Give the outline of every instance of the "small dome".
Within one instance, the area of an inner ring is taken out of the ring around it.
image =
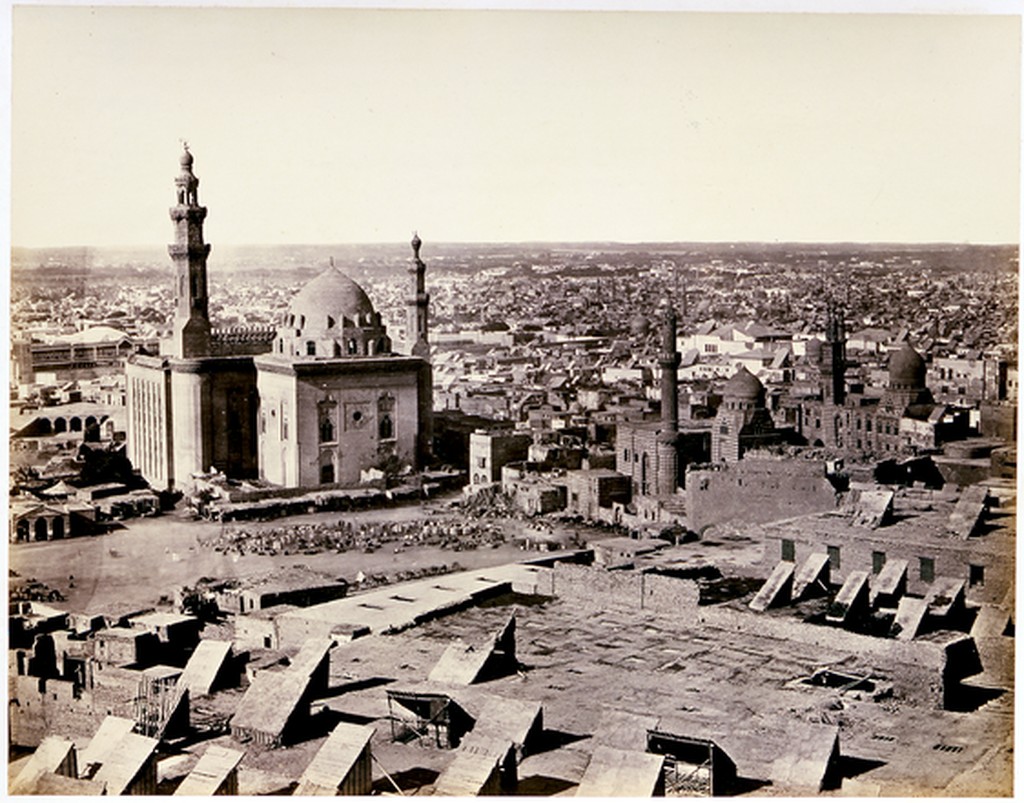
[[[758,401],[764,393],[764,387],[760,380],[745,367],[740,367],[736,374],[728,380],[724,387],[723,394],[724,398],[745,401]]]
[[[637,314],[632,319],[630,323],[630,331],[633,336],[640,337],[645,337],[650,331],[650,323],[646,316],[642,314]]]
[[[889,385],[893,388],[903,388],[920,389],[925,387],[926,367],[925,361],[907,341],[900,350],[891,356],[889,364]]]
[[[815,338],[808,341],[806,345],[806,358],[808,362],[816,364],[821,362],[823,350],[823,345],[821,341]]]
[[[184,168],[190,168],[193,164],[193,157],[187,147],[186,147],[180,159],[180,166]]]
[[[299,327],[310,326],[317,328],[327,328],[327,319],[331,318],[339,323],[344,317],[356,323],[362,316],[375,314],[370,299],[360,286],[336,268],[332,266],[304,286],[294,297],[290,306],[290,311],[295,317],[296,321],[303,320]]]

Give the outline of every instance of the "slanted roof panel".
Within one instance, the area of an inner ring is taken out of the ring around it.
[[[577,796],[588,797],[652,797],[657,789],[661,778],[664,759],[662,756],[631,750],[623,750],[604,745],[595,748],[590,762],[577,790]]]
[[[373,727],[366,725],[361,726],[342,722],[337,725],[301,776],[295,795],[336,794],[362,754],[368,747],[375,731]]]
[[[228,777],[238,766],[244,756],[243,752],[212,744],[206,751],[192,770],[175,790],[174,795],[181,796],[211,796],[217,794]]]

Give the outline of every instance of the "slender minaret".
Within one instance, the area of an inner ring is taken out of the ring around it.
[[[821,367],[823,400],[827,404],[842,405],[845,399],[846,350],[845,327],[842,312],[830,298],[827,304],[825,331],[825,345],[822,351],[822,363]]]
[[[676,341],[676,315],[672,305],[666,305],[663,317],[661,331],[661,352],[658,359],[661,370],[661,426],[658,438],[658,470],[657,483],[659,496],[674,494],[678,487],[678,424],[678,368],[681,360]]]
[[[410,354],[428,359],[430,350],[428,339],[428,313],[429,297],[425,288],[425,273],[426,267],[419,254],[422,242],[415,232],[411,243],[414,256],[414,265],[409,268],[411,296],[407,302],[407,339],[410,344]]]
[[[203,241],[203,224],[208,210],[198,204],[198,179],[192,172],[193,158],[186,142],[180,160],[181,172],[176,179],[177,203],[169,210],[175,231],[175,241],[167,248],[175,266],[175,291],[176,303],[174,320],[173,357],[190,358],[208,355],[210,338],[206,266],[210,246]]]
[[[423,363],[419,371],[418,384],[418,403],[419,426],[417,441],[417,468],[422,469],[427,468],[433,449],[433,422],[432,371],[428,338],[428,311],[429,297],[425,288],[425,265],[420,256],[421,240],[415,231],[411,243],[415,263],[409,268],[411,297],[407,300],[407,339],[410,344],[410,355],[422,358]]]

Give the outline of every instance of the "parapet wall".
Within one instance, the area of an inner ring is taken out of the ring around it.
[[[738,462],[691,470],[686,473],[686,504],[688,529],[699,533],[709,526],[728,521],[761,523],[835,509],[837,505],[836,490],[826,476],[824,463],[757,459],[747,459]]]
[[[627,571],[610,571],[600,568],[558,563],[553,569],[544,570],[550,578],[550,593],[583,608],[599,610],[609,609],[630,611],[645,610],[667,613],[676,613],[682,610],[695,609],[699,601],[699,588],[694,581],[658,575]],[[541,580],[538,585],[544,588],[548,585]]]

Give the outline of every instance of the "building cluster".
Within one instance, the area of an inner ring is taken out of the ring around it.
[[[530,514],[555,512],[637,528],[676,523],[698,534],[709,510],[728,503],[693,486],[695,478],[705,483],[708,470],[741,478],[747,472],[746,457],[773,457],[774,486],[792,485],[798,475],[809,473],[832,483],[831,506],[836,506],[852,475],[862,481],[925,481],[934,486],[1011,475],[1015,461],[1016,369],[998,360],[980,360],[975,383],[962,378],[955,401],[948,392],[932,395],[927,362],[906,339],[887,342],[875,350],[850,346],[840,308],[829,306],[825,335],[800,342],[801,357],[794,357],[797,341],[784,332],[749,323],[678,337],[675,310],[666,305],[654,355],[631,395],[627,385],[589,383],[574,390],[568,375],[538,406],[520,411],[518,417],[486,425],[483,410],[466,417],[443,411],[437,413],[437,429],[475,428],[468,437],[468,479],[471,492],[498,483],[520,509]],[[939,376],[964,376],[976,366],[967,359],[944,358]],[[751,479],[740,499],[752,505],[760,481]],[[716,378],[700,377],[686,370],[687,365],[701,365]],[[707,357],[693,363],[696,347]]]

